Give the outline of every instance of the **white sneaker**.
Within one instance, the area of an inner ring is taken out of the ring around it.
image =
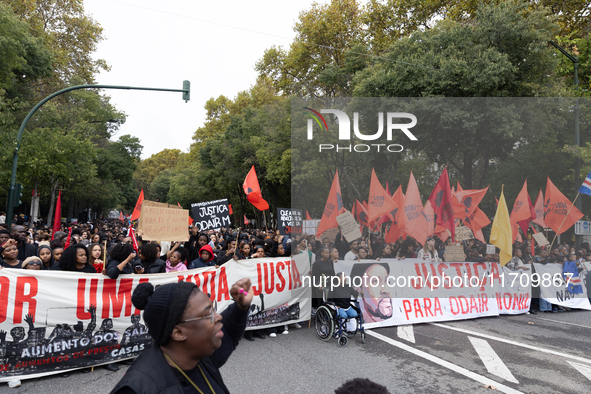
[[[299,323],[295,323],[291,325],[293,326],[293,327],[297,329],[301,329],[302,327]]]
[[[273,338],[274,338],[278,335],[275,333],[270,333],[269,336]]]
[[[11,380],[13,381],[9,381],[8,384],[9,387],[12,388],[20,387],[21,385],[21,381],[19,380]]]
[[[289,333],[289,332],[286,328],[282,333],[284,335],[290,334]]]

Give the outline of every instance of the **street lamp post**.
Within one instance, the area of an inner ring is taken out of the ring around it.
[[[16,172],[18,160],[18,155],[21,141],[24,130],[28,122],[36,111],[49,100],[59,95],[70,91],[82,89],[108,89],[131,90],[161,91],[174,92],[182,92],[182,99],[188,102],[190,98],[190,81],[184,80],[182,89],[173,89],[155,88],[139,87],[108,85],[79,85],[66,88],[52,94],[48,96],[38,103],[27,115],[20,126],[17,136],[17,142],[13,157],[13,161],[7,208],[7,218],[8,228],[10,229],[12,225],[13,207],[15,201],[17,189],[16,184]]]
[[[575,99],[575,144],[578,148],[582,145],[580,143],[579,120],[579,111],[578,88],[579,81],[578,78],[578,72],[579,62],[578,57],[570,54],[563,48],[553,41],[548,42],[556,48],[573,63],[574,71],[574,80],[575,90],[577,91],[577,95]],[[578,192],[580,185],[580,159],[577,155],[575,158],[575,191]],[[576,243],[576,248],[580,248],[582,243],[582,236],[576,235],[575,241]],[[576,200],[576,206],[582,213],[582,197]]]

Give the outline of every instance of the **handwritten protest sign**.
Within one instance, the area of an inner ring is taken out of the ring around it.
[[[445,258],[446,262],[463,262],[465,261],[465,257],[464,248],[460,245],[449,245],[451,246],[446,246],[445,251]]]
[[[474,238],[474,236],[472,232],[468,227],[464,226],[460,226],[455,228],[455,239],[456,241],[460,241],[472,239]]]
[[[176,208],[167,208],[147,205],[143,204],[140,216],[139,230],[143,231],[143,239],[149,240],[166,241],[173,241],[184,242],[189,240],[187,228],[188,218],[188,210]]]
[[[349,243],[362,236],[358,225],[351,213],[348,211],[336,217],[337,222],[342,233],[345,238]]]
[[[540,232],[540,233],[533,234],[533,237],[539,246],[545,246],[549,244],[548,240],[547,239],[544,235],[544,234]]]
[[[231,220],[229,212],[228,201],[227,199],[222,199],[218,200],[206,202],[196,203],[191,204],[193,214],[194,224],[200,231],[203,231],[211,229],[218,229],[222,227],[229,227],[231,224]]]
[[[487,244],[486,250],[486,254],[495,254],[496,248],[496,246],[495,245]]]
[[[281,235],[301,235],[302,233],[303,217],[302,210],[298,209],[281,208],[277,208],[278,229],[279,229]]]
[[[304,220],[303,223],[303,233],[306,235],[315,235],[317,230],[318,224],[319,224],[321,220],[317,219],[312,219],[314,220]]]

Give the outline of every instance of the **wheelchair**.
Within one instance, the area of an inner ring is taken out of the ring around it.
[[[314,323],[317,334],[321,340],[328,341],[332,338],[336,338],[340,347],[347,346],[349,338],[353,338],[359,331],[361,335],[361,342],[365,344],[365,334],[363,326],[363,317],[357,301],[351,300],[351,306],[357,311],[358,317],[345,319],[339,316],[336,305],[332,302],[326,302],[317,309],[314,318]],[[352,331],[347,330],[347,323],[353,319],[355,321],[354,325],[355,329]]]

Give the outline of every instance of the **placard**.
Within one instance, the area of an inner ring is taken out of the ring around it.
[[[465,254],[463,246],[459,245],[450,245],[445,247],[445,260],[448,262],[464,262],[465,260]]]
[[[351,213],[347,211],[347,212],[337,216],[336,219],[342,234],[349,243],[357,239],[361,238],[362,235],[358,224]]]
[[[318,226],[321,220],[319,219],[314,219],[310,220],[303,220],[303,234],[306,235],[313,235],[315,236],[317,229]]]
[[[231,220],[229,212],[228,199],[221,199],[212,201],[196,203],[191,204],[194,222],[194,225],[201,231],[212,229],[218,229],[222,227],[230,227],[231,223]]]
[[[302,234],[303,216],[302,210],[298,209],[284,208],[277,208],[277,213],[278,229],[281,235],[297,236]]]
[[[496,246],[495,245],[487,244],[486,250],[486,254],[495,254],[496,250]]]
[[[467,227],[465,226],[460,226],[455,228],[455,240],[458,241],[462,241],[472,239],[474,238],[473,232]]]
[[[548,240],[547,239],[543,233],[539,232],[532,235],[535,240],[539,246],[545,246],[549,244]]]
[[[158,206],[143,205],[140,215],[140,221],[138,227],[143,233],[142,238],[146,240],[167,241],[185,242],[189,240],[188,227],[189,210],[174,208],[166,208]]]

